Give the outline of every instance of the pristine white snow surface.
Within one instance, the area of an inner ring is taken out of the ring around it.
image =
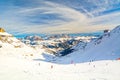
[[[86,63],[72,64],[67,65],[57,64],[41,61],[35,61],[23,59],[15,58],[17,57],[4,56],[0,56],[0,80],[120,80],[120,73],[119,69],[120,65],[120,61],[114,60],[113,62],[112,60],[106,61],[99,61],[88,63],[90,62]],[[54,68],[51,68],[52,67]]]
[[[120,60],[116,60],[119,58],[120,58],[120,27],[118,27],[116,28],[110,32],[110,35],[108,34],[100,39],[95,41],[93,41],[86,45],[86,48],[82,49],[79,49],[80,46],[76,46],[74,52],[66,56],[62,57],[56,57],[52,55],[45,53],[44,54],[44,50],[40,49],[35,50],[35,49],[29,47],[18,41],[13,37],[12,36],[12,40],[13,38],[15,43],[7,43],[0,41],[0,45],[2,45],[2,47],[0,49],[0,80],[120,80]],[[18,48],[13,47],[17,44],[18,45],[22,45],[22,47]]]

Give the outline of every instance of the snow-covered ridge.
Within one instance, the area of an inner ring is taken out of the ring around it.
[[[6,32],[0,32],[0,37],[1,45],[5,46],[4,45],[4,44],[8,44],[14,46],[16,48],[20,47],[25,46],[22,42],[14,37],[10,34]]]
[[[77,59],[78,62],[86,62],[86,61],[88,62],[92,60],[92,61],[105,60],[115,60],[119,58],[120,58],[120,44],[119,46],[120,42],[120,26],[118,26],[112,30],[111,31],[104,34],[104,35],[97,39],[90,42],[86,45],[84,49],[80,49],[81,46],[80,44],[80,47],[78,47],[79,50],[75,52],[74,52],[70,55],[74,58],[73,56],[78,55],[79,60]]]
[[[0,35],[3,36],[12,36],[12,35],[6,32],[0,32]]]
[[[70,54],[68,53],[69,52],[70,49],[71,48],[80,42],[84,44],[85,44],[90,41],[94,38],[96,37],[92,36],[77,36],[73,37],[66,34],[63,34],[59,35],[61,34],[57,34],[55,35],[51,35],[40,38],[42,37],[35,35],[27,36],[21,39],[20,40],[27,45],[35,48],[36,49],[41,48],[45,50],[45,54],[46,53],[57,55],[61,55],[62,53],[62,56],[64,52],[64,56],[65,55]],[[69,51],[66,52],[64,51]],[[60,52],[61,54],[59,54]]]
[[[111,33],[120,33],[120,25],[118,26],[111,31]]]
[[[27,46],[19,40],[12,35],[6,32],[0,32],[0,52],[2,55],[6,55],[6,56],[10,55],[23,56],[28,56],[32,54],[32,56],[35,52],[33,48]]]
[[[55,62],[59,61],[58,62],[58,63],[63,64],[70,64],[71,61],[74,61],[75,63],[88,62],[94,61],[109,60],[118,60],[116,59],[120,58],[120,44],[119,46],[120,42],[120,26],[118,26],[112,30],[109,33],[109,31],[99,38],[97,39],[95,39],[90,42],[86,44],[80,42],[79,44],[72,48],[76,49],[75,50],[75,51],[68,55],[61,58],[57,58]]]

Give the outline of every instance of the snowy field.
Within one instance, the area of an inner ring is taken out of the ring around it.
[[[57,64],[48,62],[40,61],[35,61],[32,59],[25,59],[16,57],[8,56],[0,56],[0,80],[120,80],[120,72],[119,68],[120,66],[120,62],[119,60],[97,61],[93,62],[79,63],[72,62],[72,63],[66,65],[64,64]]]

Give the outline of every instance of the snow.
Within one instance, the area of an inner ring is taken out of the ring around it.
[[[51,54],[45,53],[43,49],[37,48],[39,49],[34,49],[28,46],[27,46],[15,38],[11,36],[9,36],[8,40],[13,41],[12,43],[0,41],[0,45],[2,45],[2,47],[0,49],[0,80],[120,80],[120,69],[119,71],[120,64],[120,60],[118,60],[116,59],[120,57],[120,37],[120,27],[118,27],[110,32],[110,36],[108,35],[104,35],[102,38],[102,39],[95,40],[87,44],[85,48],[83,49],[79,48],[81,47],[80,45],[82,44],[78,44],[75,48],[75,51],[72,53],[66,56],[62,57],[55,57],[55,56]],[[22,45],[21,47],[17,48],[13,47],[16,45]]]
[[[85,48],[81,49],[81,46],[83,46],[81,43],[79,46],[79,44],[75,47],[73,48],[77,51],[75,51],[71,54],[67,56],[69,56],[74,60],[78,62],[90,62],[92,59],[92,61],[107,60],[115,60],[120,57],[120,44],[119,46],[120,42],[120,26],[118,26],[118,27],[114,29],[109,33],[107,35],[103,35],[102,38],[100,38],[91,42],[87,44],[86,44]],[[79,58],[79,60],[74,59],[76,58]]]
[[[0,56],[0,76],[0,80],[42,80],[40,79],[45,80],[118,80],[120,79],[119,74],[120,76],[120,71],[118,70],[120,66],[120,61],[114,60],[115,61],[110,60],[106,61],[99,61],[88,63],[71,64],[67,65],[58,64],[52,63],[41,61],[37,61],[22,59],[14,57],[2,56]],[[50,67],[53,66],[53,68]]]
[[[0,35],[12,36],[12,35],[6,32],[0,32]]]
[[[97,41],[98,43],[100,41],[100,43],[95,45],[90,46],[92,45],[90,45],[86,48],[88,49],[85,53],[86,55],[91,54],[91,58],[93,58],[94,56],[95,60],[102,60],[107,59],[108,60],[112,60],[116,59],[120,57],[120,48],[119,50],[120,44],[119,46],[120,42],[120,28],[119,30],[120,26],[119,25],[119,29],[118,27],[113,30],[109,33],[108,34],[108,35],[103,36],[103,38],[101,40]]]

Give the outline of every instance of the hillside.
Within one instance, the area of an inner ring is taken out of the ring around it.
[[[73,52],[70,54],[66,56],[60,58],[56,58],[53,62],[57,62],[61,64],[68,64],[71,62],[69,61],[74,61],[75,63],[88,62],[94,61],[107,60],[115,60],[119,58],[120,58],[120,44],[119,46],[120,42],[120,26],[117,26],[117,27],[109,32],[105,33],[104,35],[99,38],[92,41],[86,44],[79,43],[79,44],[72,48],[75,49],[74,52]]]
[[[15,56],[19,56],[26,57],[34,54],[35,52],[36,51],[32,48],[27,46],[19,40],[17,39],[12,35],[6,32],[0,32],[0,51],[1,55],[4,55],[9,56],[7,55]]]
[[[43,52],[42,49],[36,49],[36,50],[32,48],[27,46],[21,42],[11,35],[5,32],[4,33],[0,33],[1,38],[0,41],[1,48],[0,49],[0,80],[120,80],[120,71],[119,69],[120,65],[120,61],[115,59],[120,58],[119,51],[120,53],[119,47],[120,39],[119,41],[120,33],[120,27],[117,27],[109,33],[106,34],[102,36],[103,37],[92,41],[85,45],[81,43],[74,47],[74,52],[65,56],[61,57],[56,57],[52,55],[45,53],[43,49]],[[20,47],[15,47],[18,46]],[[39,54],[42,53],[44,54]]]
[[[119,58],[120,58],[120,44],[119,46],[120,42],[120,26],[117,26],[116,28],[100,37],[100,38],[88,44],[88,46],[86,46],[85,56],[88,56],[88,60],[92,59],[95,60],[115,60]]]

